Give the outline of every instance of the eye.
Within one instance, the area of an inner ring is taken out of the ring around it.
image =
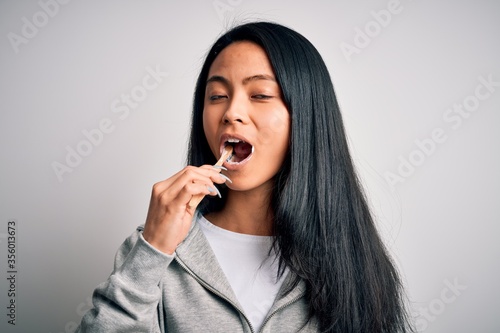
[[[265,100],[270,99],[274,96],[271,96],[263,94],[255,94],[257,95],[252,95],[252,98],[254,99],[261,100]]]
[[[211,101],[215,101],[220,100],[228,97],[225,95],[211,95],[213,96],[209,96],[209,100]]]

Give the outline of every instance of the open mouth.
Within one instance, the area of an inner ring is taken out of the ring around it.
[[[233,146],[233,153],[227,163],[232,164],[239,164],[244,161],[248,160],[251,156],[255,148],[250,144],[242,140],[234,138],[228,138],[224,143],[223,148],[229,145]]]

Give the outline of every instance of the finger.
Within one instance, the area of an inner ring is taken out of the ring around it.
[[[170,188],[174,183],[178,182],[179,179],[184,178],[187,182],[186,174],[194,179],[192,176],[196,174],[198,168],[190,166],[187,166],[172,176],[167,179],[163,181],[158,182],[153,185],[153,195],[157,197],[161,196],[163,192]],[[200,176],[204,176],[202,175],[207,172],[200,172]],[[181,189],[177,186],[177,190]]]
[[[176,197],[171,200],[171,204],[175,206],[182,207],[185,209],[193,198],[200,197],[202,198],[207,195],[216,196],[217,192],[214,185],[208,186],[204,184],[196,183],[192,183],[188,184],[180,191]]]
[[[222,173],[223,169],[224,171],[227,170],[223,167],[214,166],[210,165],[204,165],[199,168],[209,170],[209,174],[208,175],[211,179],[213,182],[221,184],[227,181],[232,182],[226,175]]]
[[[173,194],[167,191],[158,197],[152,199],[148,213],[148,217],[158,215],[162,221],[166,214],[171,217],[172,220],[177,220],[180,215],[185,214],[187,205],[193,196],[198,195],[204,196],[212,194],[206,185],[197,183],[189,183],[177,193]],[[177,218],[172,218],[172,216],[177,216]]]
[[[216,171],[215,176],[213,173],[210,175],[212,180],[213,181],[220,184],[220,183],[224,183],[226,181],[230,181],[228,182],[232,183],[232,181],[229,177],[222,173],[222,171],[227,171],[227,169],[221,166],[217,166],[205,165],[201,167],[212,171]]]
[[[172,182],[167,185],[170,185],[178,179],[186,177],[190,178],[194,181],[200,181],[204,177],[208,177],[213,182],[221,184],[228,180],[227,176],[223,175],[221,177],[221,169],[215,168],[209,165],[204,165],[199,167],[189,166],[186,167],[171,178]]]
[[[196,208],[203,199],[206,196],[202,194],[198,194],[198,195],[193,196],[190,200],[188,204],[188,209],[191,210],[195,210]],[[221,195],[219,190],[215,186],[212,188],[208,187],[208,191],[209,190],[211,195],[215,196],[217,194],[221,199]]]
[[[186,184],[191,183],[201,183],[213,188],[215,183],[221,184],[227,181],[227,177],[220,174],[219,171],[209,167],[188,167],[183,174],[180,175],[170,186],[169,190],[172,193],[178,193]]]

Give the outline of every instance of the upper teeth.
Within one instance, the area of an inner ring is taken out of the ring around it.
[[[231,139],[233,138],[229,139],[228,138],[227,142],[232,143],[238,143],[242,141],[238,139]]]

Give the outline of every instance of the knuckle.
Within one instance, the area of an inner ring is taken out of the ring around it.
[[[154,196],[159,196],[161,192],[161,182],[158,182],[154,184],[152,188],[152,192]]]
[[[201,193],[205,193],[203,185],[194,183],[190,183],[189,185],[188,183],[187,189],[186,187],[187,192],[193,195],[199,194]]]
[[[189,178],[194,178],[196,174],[196,171],[191,167],[187,169],[186,168],[185,175]]]
[[[196,171],[198,168],[190,165],[185,167],[185,172],[188,173],[192,173],[196,172]]]
[[[168,207],[169,202],[170,204],[171,199],[167,194],[163,193],[158,198],[159,201],[162,207]]]
[[[194,190],[196,186],[196,184],[194,183],[187,183],[185,187],[185,191],[190,194],[193,194],[195,191]]]

